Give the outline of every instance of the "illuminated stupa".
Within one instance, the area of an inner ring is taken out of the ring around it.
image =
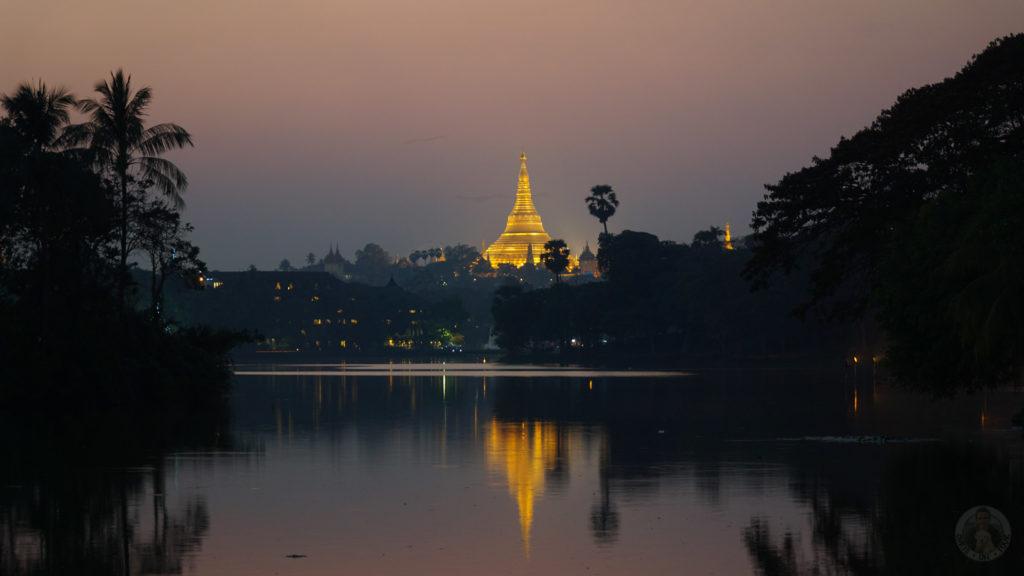
[[[532,257],[533,265],[540,265],[545,243],[551,240],[550,236],[544,231],[540,216],[537,212],[532,201],[528,172],[526,166],[526,154],[522,152],[515,202],[507,221],[506,229],[496,241],[486,249],[484,256],[494,268],[501,264],[511,264],[519,268],[526,263],[528,256]]]

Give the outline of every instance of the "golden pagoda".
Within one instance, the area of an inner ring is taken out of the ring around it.
[[[534,206],[530,189],[529,177],[526,166],[525,150],[521,155],[521,159],[515,202],[507,221],[506,229],[494,243],[485,250],[484,256],[494,268],[501,264],[511,264],[517,267],[523,266],[530,255],[535,266],[540,264],[545,244],[552,239],[544,230],[541,219]]]

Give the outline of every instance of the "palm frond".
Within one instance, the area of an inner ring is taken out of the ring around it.
[[[152,180],[155,186],[179,209],[184,208],[184,201],[180,194],[188,187],[188,181],[186,175],[172,162],[163,158],[148,156],[137,158],[135,164],[144,179]]]
[[[131,117],[142,118],[148,113],[146,111],[152,99],[152,91],[150,87],[143,87],[136,92],[127,103],[126,110],[126,114]],[[126,90],[130,92],[130,86],[126,85]]]
[[[184,128],[172,123],[164,123],[148,128],[142,133],[137,148],[143,153],[149,155],[158,155],[174,149],[178,149],[193,145],[191,136]]]

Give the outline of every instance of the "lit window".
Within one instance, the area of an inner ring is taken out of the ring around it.
[[[358,324],[358,320],[354,318],[352,318],[351,321],[352,324]]]
[[[321,299],[317,296],[315,295],[311,297],[311,302],[317,302]]]
[[[274,297],[274,301],[280,301],[281,299],[281,297],[279,295]]]
[[[316,325],[322,325],[323,322],[321,318],[316,318],[313,320],[313,324]]]
[[[287,290],[291,291],[294,287],[293,283],[289,283],[287,287]]]
[[[276,290],[280,291],[281,289],[280,281],[275,284],[275,290]]]

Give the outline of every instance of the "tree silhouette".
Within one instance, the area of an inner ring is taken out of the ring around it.
[[[206,266],[204,262],[198,258],[199,249],[184,237],[193,231],[191,224],[182,222],[180,213],[167,205],[163,199],[154,199],[139,207],[138,213],[133,216],[139,225],[132,240],[133,248],[137,246],[149,256],[151,273],[150,294],[150,314],[152,322],[163,325],[164,317],[162,310],[164,289],[167,279],[175,276],[184,279],[189,286],[202,287],[201,278]]]
[[[711,226],[706,230],[698,231],[694,236],[691,245],[694,248],[702,249],[703,248],[718,248],[720,249],[724,247],[724,243],[725,231],[715,226]]]
[[[1024,34],[995,40],[956,75],[938,83],[906,91],[870,125],[849,138],[841,137],[827,158],[814,158],[809,166],[785,175],[758,204],[752,220],[752,254],[743,275],[757,287],[765,287],[776,275],[806,274],[807,295],[796,311],[834,319],[855,319],[871,312],[887,332],[887,361],[899,380],[940,392],[1019,380],[1024,371],[1024,341],[1018,328],[1024,315],[1020,220],[1024,129]]]
[[[362,249],[357,249],[355,253],[355,268],[365,281],[372,284],[378,284],[383,283],[386,278],[386,270],[392,263],[390,255],[380,246],[374,243],[369,243]]]
[[[813,311],[830,318],[856,318],[869,307],[873,289],[877,288],[877,266],[898,243],[898,234],[926,204],[944,195],[971,195],[968,186],[971,176],[985,170],[994,158],[1012,158],[1019,163],[1024,150],[1024,69],[1019,64],[1024,58],[1024,35],[1019,34],[997,40],[953,77],[903,93],[867,127],[848,138],[842,136],[826,158],[815,157],[808,166],[785,175],[778,183],[765,186],[768,192],[758,204],[751,223],[753,255],[743,274],[757,287],[764,287],[777,274],[786,275],[795,270],[809,271],[808,296],[797,312]]]
[[[316,258],[313,252],[309,252],[306,257],[306,262],[308,266],[313,266],[316,262]]]
[[[606,222],[615,212],[619,204],[616,195],[611,186],[605,185],[596,185],[591,190],[591,195],[586,198],[589,212],[598,219],[604,228],[604,234],[608,233]]]
[[[110,205],[107,191],[98,177],[72,154],[63,151],[69,111],[75,99],[62,88],[50,89],[41,81],[34,85],[22,83],[13,94],[0,96],[0,104],[6,113],[0,120],[0,285],[0,293],[17,294],[24,311],[34,320],[26,320],[28,325],[44,334],[52,333],[50,322],[61,317],[60,308],[64,309],[63,328],[73,322],[84,306],[81,299],[87,287],[96,288],[105,284],[110,272],[99,252],[109,237]],[[5,274],[9,271],[19,271],[13,275]]]
[[[26,140],[30,154],[48,151],[59,146],[58,141],[69,121],[69,111],[77,104],[74,96],[62,87],[48,89],[43,81],[39,81],[35,86],[25,83],[20,84],[12,95],[2,95],[0,103],[7,113],[7,120],[17,133]]]
[[[110,80],[97,83],[94,90],[100,94],[100,99],[84,99],[78,103],[79,109],[90,116],[90,121],[78,127],[72,133],[73,141],[87,143],[95,165],[110,174],[119,192],[120,200],[120,259],[119,299],[123,304],[125,288],[127,283],[128,238],[130,223],[130,204],[139,200],[130,196],[129,185],[133,180],[150,181],[171,201],[175,208],[183,208],[184,202],[180,195],[188,185],[187,177],[176,165],[160,156],[166,152],[192,145],[191,136],[185,129],[171,122],[145,127],[144,120],[153,94],[148,86],[132,92],[131,77],[120,70],[111,73]]]
[[[566,271],[570,262],[569,257],[570,253],[563,239],[552,239],[545,243],[544,247],[545,249],[541,256],[541,260],[546,268],[554,274],[556,279],[556,283],[560,281],[560,275]]]

